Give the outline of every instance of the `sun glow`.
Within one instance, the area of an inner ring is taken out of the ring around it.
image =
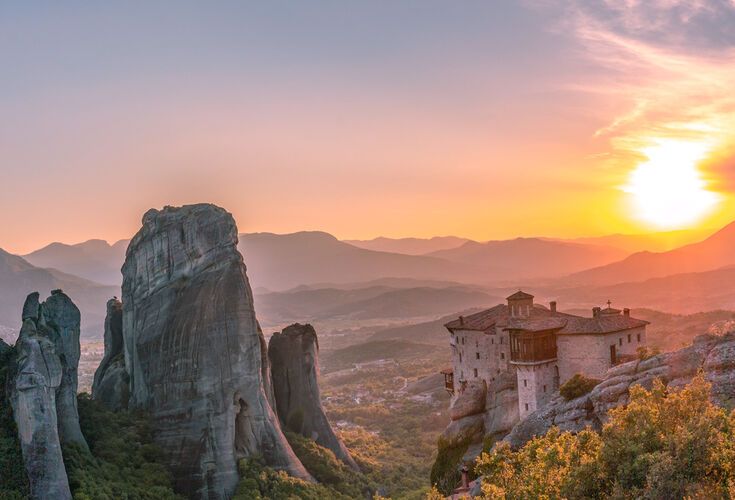
[[[635,216],[650,224],[666,229],[674,229],[681,228],[698,221],[708,213],[717,203],[720,197],[715,193],[707,189],[707,185],[697,166],[706,156],[710,149],[710,144],[699,142],[690,142],[671,139],[658,140],[655,145],[640,150],[648,158],[632,172],[625,190],[633,196]]]

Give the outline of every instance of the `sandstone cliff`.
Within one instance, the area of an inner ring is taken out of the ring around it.
[[[564,430],[576,432],[588,427],[599,431],[607,418],[607,412],[610,408],[627,403],[629,390],[632,385],[639,384],[649,389],[654,379],[659,378],[669,386],[678,387],[687,384],[701,369],[712,386],[712,401],[719,405],[731,408],[735,402],[735,331],[721,336],[709,335],[698,336],[691,346],[670,353],[660,354],[649,359],[633,361],[611,368],[600,383],[588,394],[571,401],[558,396],[544,408],[533,413],[516,425],[506,439],[513,447],[520,447],[534,436],[544,434],[552,425]]]
[[[71,496],[61,450],[61,444],[75,443],[86,449],[87,445],[80,428],[76,401],[77,373],[80,349],[79,342],[80,320],[79,310],[65,294],[57,289],[44,303],[39,304],[39,293],[31,293],[26,300],[22,315],[23,324],[16,345],[14,365],[8,382],[9,396],[17,428],[32,498],[40,499],[53,498],[65,499]]]
[[[123,269],[122,321],[125,364],[129,376],[130,406],[150,410],[154,420],[156,441],[164,450],[178,490],[199,498],[228,499],[238,482],[237,459],[248,456],[263,456],[267,464],[301,478],[311,479],[286,441],[268,398],[264,346],[264,341],[255,317],[252,294],[242,257],[237,249],[237,230],[232,216],[221,208],[204,204],[150,211],[144,215],[142,227],[129,244]]]
[[[274,333],[270,340],[268,348],[277,413],[283,426],[314,440],[318,444],[333,451],[336,457],[355,470],[359,468],[340,439],[335,434],[323,410],[318,383],[318,345],[317,334],[311,325],[293,324],[279,333]]]
[[[95,373],[92,389],[92,397],[102,402],[113,410],[127,409],[129,395],[128,376],[125,366],[123,347],[122,316],[122,304],[116,297],[107,302],[107,312],[104,327],[104,356]]]

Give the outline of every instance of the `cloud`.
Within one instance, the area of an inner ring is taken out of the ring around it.
[[[702,169],[707,177],[712,177],[710,184],[714,190],[735,191],[735,170],[732,165],[735,149],[735,12],[735,0],[567,0],[559,2],[545,1],[542,5],[563,12],[556,29],[577,39],[582,55],[602,69],[601,73],[585,75],[571,86],[574,90],[597,94],[615,103],[618,110],[594,135],[610,146],[605,165],[630,170],[640,163],[642,150],[660,140],[672,138],[707,144],[712,157]]]

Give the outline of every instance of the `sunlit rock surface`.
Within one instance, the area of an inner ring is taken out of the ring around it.
[[[123,343],[122,320],[122,304],[117,298],[108,300],[104,334],[104,356],[95,373],[92,389],[92,397],[102,402],[112,410],[127,409],[129,396],[128,375],[125,366]]]
[[[237,249],[237,229],[231,214],[213,205],[202,204],[148,211],[143,218],[143,226],[131,241],[123,268],[122,306],[125,359],[130,391],[130,406],[150,410],[154,419],[156,441],[163,449],[174,476],[176,489],[196,498],[230,498],[238,481],[237,460],[241,457],[260,455],[271,466],[303,478],[311,478],[293,453],[281,431],[267,394],[264,342],[254,314],[252,294],[242,257]]]
[[[39,304],[39,293],[31,293],[26,300],[22,314],[23,324],[16,345],[15,359],[9,380],[9,397],[18,431],[24,462],[30,485],[31,497],[35,499],[62,499],[71,498],[67,475],[64,467],[61,444],[75,443],[86,449],[87,445],[80,428],[76,401],[77,373],[80,349],[79,342],[80,320],[79,310],[65,294],[57,289],[44,303]]]
[[[283,426],[312,439],[320,445],[333,451],[336,457],[354,469],[360,470],[342,442],[335,434],[323,410],[318,383],[318,342],[316,332],[311,325],[294,324],[286,328],[280,333],[274,333],[270,340],[268,350],[273,381],[273,387],[278,415]]]

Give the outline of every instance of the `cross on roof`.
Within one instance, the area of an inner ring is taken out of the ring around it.
[[[611,304],[612,304],[611,300],[608,300],[607,302],[608,308],[611,308]]]

